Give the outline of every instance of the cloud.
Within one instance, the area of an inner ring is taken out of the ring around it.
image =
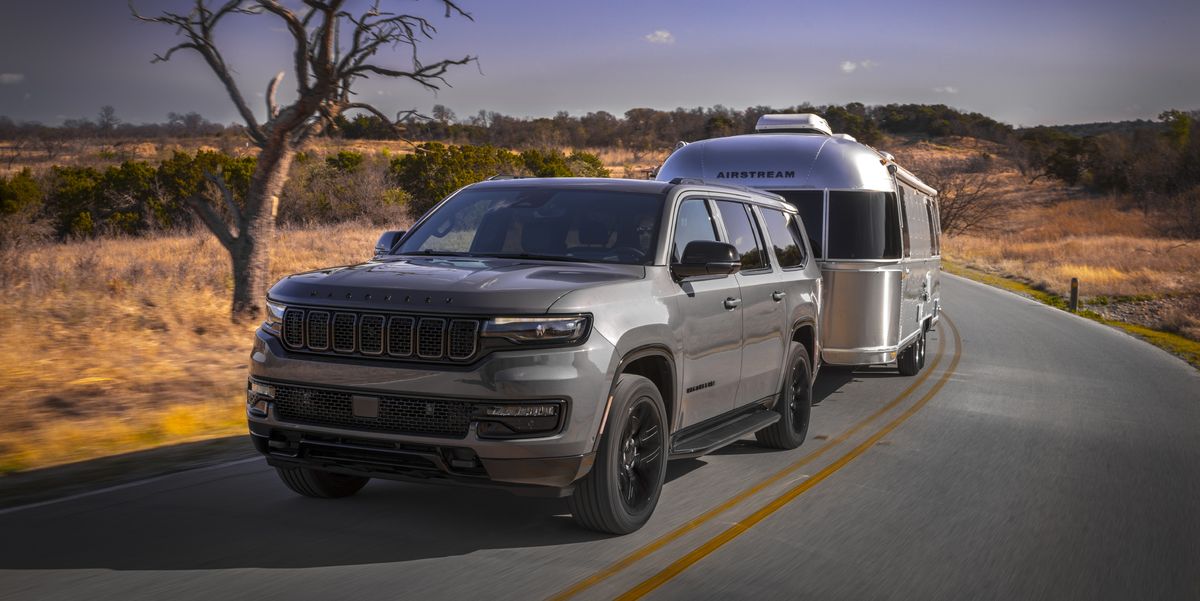
[[[655,30],[655,31],[644,36],[644,39],[649,42],[655,44],[672,44],[675,42],[675,38],[673,34],[666,30]]]
[[[933,92],[941,94],[956,94],[960,91],[957,87],[951,86],[941,86],[933,88]]]
[[[853,73],[859,69],[867,70],[878,66],[878,63],[869,59],[858,61],[844,61],[840,64],[840,68],[843,73],[848,74]]]
[[[0,73],[0,85],[12,85],[21,83],[25,77],[23,73]]]

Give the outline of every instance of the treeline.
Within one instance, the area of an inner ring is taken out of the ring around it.
[[[760,116],[770,113],[817,113],[827,119],[835,132],[846,133],[867,144],[879,144],[886,134],[910,136],[966,136],[1002,142],[1011,136],[1014,128],[978,113],[963,112],[945,105],[899,104],[868,106],[861,103],[851,103],[844,105],[799,105],[788,107],[755,106],[740,110],[718,105],[710,108],[679,108],[669,111],[644,108],[631,109],[620,117],[601,110],[576,117],[561,111],[553,117],[521,118],[485,111],[460,121],[450,108],[436,105],[429,118],[410,117],[404,121],[404,135],[411,139],[520,148],[558,147],[620,147],[645,151],[671,149],[678,141],[690,141],[752,132]],[[352,118],[340,117],[332,134],[352,139],[388,139],[397,137],[396,130],[377,116],[359,115]]]
[[[10,249],[51,239],[75,239],[106,235],[136,236],[196,226],[193,205],[204,202],[227,219],[232,211],[224,198],[241,207],[257,160],[202,149],[194,153],[179,152],[157,164],[130,160],[103,169],[77,166],[55,166],[41,174],[25,169],[8,177],[0,176],[0,249]],[[369,155],[346,151],[325,155],[309,152],[298,154],[281,197],[278,219],[281,225],[306,225],[366,220],[379,225],[417,216],[457,188],[500,173],[544,177],[609,176],[599,157],[589,153],[531,149],[520,153],[489,146],[447,146],[436,142],[419,145],[416,153],[394,157],[385,152]]]
[[[1022,131],[1011,146],[1013,157],[1020,170],[1031,182],[1044,177],[1057,179],[1067,184],[1118,197],[1144,212],[1157,214],[1163,220],[1165,233],[1195,238],[1200,234],[1200,111],[1188,112],[1172,110],[1161,113],[1159,127],[1137,127],[1086,136],[1074,135],[1058,128],[1038,127]]]

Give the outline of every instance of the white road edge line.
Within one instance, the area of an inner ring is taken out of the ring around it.
[[[262,457],[256,456],[239,460],[179,471],[107,487],[66,496],[8,508],[0,509],[0,515],[4,515],[30,509],[42,507],[108,493],[140,486],[185,474],[193,474],[201,472],[217,470],[257,461],[263,461]]]

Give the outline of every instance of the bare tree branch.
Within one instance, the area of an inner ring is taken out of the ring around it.
[[[268,122],[277,116],[279,109],[276,100],[276,91],[279,84],[285,75],[284,71],[280,71],[268,84],[267,90],[265,98],[267,107],[267,116]]]
[[[237,243],[237,239],[230,231],[229,227],[221,217],[204,198],[197,196],[191,196],[183,200],[198,215],[206,226],[226,249],[232,253]]]
[[[220,175],[205,171],[203,176],[216,187],[220,193],[228,211],[233,219],[239,234],[245,228],[245,221],[242,212],[236,203],[232,192],[224,180]]]

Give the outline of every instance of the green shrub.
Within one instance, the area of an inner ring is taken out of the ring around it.
[[[30,169],[26,168],[9,178],[0,176],[0,214],[9,215],[39,209],[43,203],[43,192],[40,185],[33,177]]]
[[[421,215],[454,190],[498,174],[519,174],[525,172],[520,156],[510,151],[490,146],[448,146],[435,142],[420,145],[415,153],[393,159],[390,168],[392,178],[413,197],[408,207],[414,217]]]
[[[364,160],[364,156],[360,153],[349,151],[339,151],[336,155],[326,158],[326,164],[331,168],[341,172],[352,173],[358,170],[361,166]]]

